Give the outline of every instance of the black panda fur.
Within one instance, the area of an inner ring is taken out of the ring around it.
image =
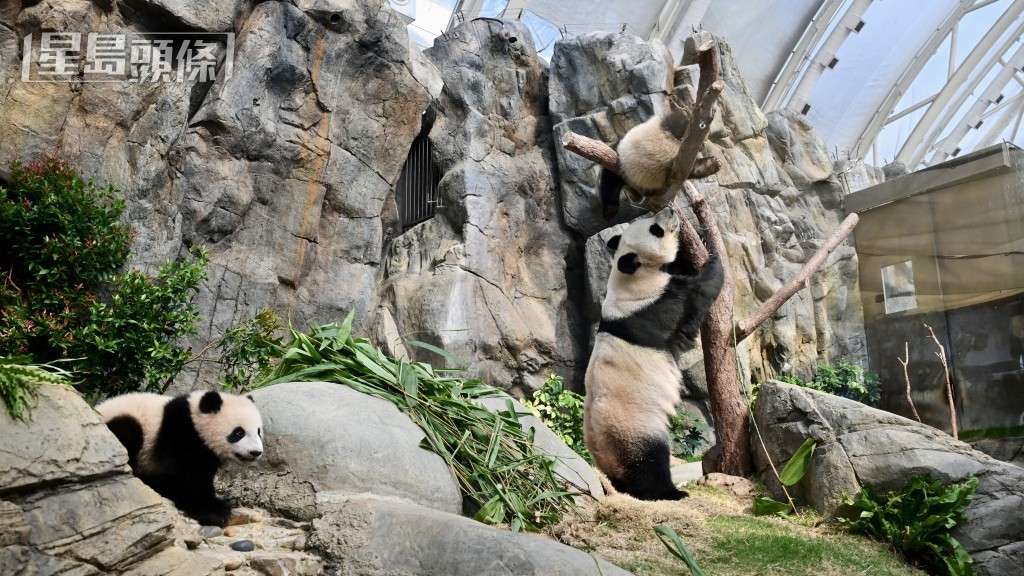
[[[640,203],[644,197],[659,195],[667,190],[672,166],[688,124],[688,117],[672,102],[669,109],[630,129],[616,145],[619,175],[605,168],[601,169],[599,189],[605,219],[612,219],[619,211],[620,193],[623,189],[632,202]]]
[[[634,221],[621,235],[611,238],[609,246],[615,253],[599,327],[586,376],[586,395],[584,416],[585,442],[597,466],[609,479],[616,490],[644,500],[664,500],[679,499],[687,495],[672,484],[669,466],[670,451],[668,425],[679,401],[681,375],[674,354],[693,348],[701,322],[721,290],[724,275],[720,259],[713,253],[699,271],[687,270],[678,260],[678,221],[670,208],[654,216]]]
[[[214,477],[222,462],[229,459],[251,465],[262,453],[262,420],[252,398],[210,391],[172,397],[143,393],[128,394],[108,400],[96,406],[108,427],[126,448],[133,473],[156,492],[172,501],[182,511],[204,525],[225,526],[231,514],[231,505],[216,496],[213,483]]]

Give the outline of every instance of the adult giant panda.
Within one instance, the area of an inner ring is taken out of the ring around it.
[[[161,495],[173,501],[178,508],[204,525],[225,526],[230,516],[232,508],[215,494],[213,483],[215,474],[223,461],[233,460],[250,465],[263,453],[261,416],[252,398],[210,391],[172,397],[146,393],[132,393],[110,399],[96,406],[106,424],[128,451],[130,465],[135,475]]]
[[[599,189],[605,219],[613,218],[619,211],[619,194],[623,189],[632,202],[639,203],[646,197],[660,195],[668,189],[671,170],[688,125],[688,118],[674,102],[670,101],[669,109],[630,129],[617,144],[619,174],[602,167],[600,176]]]
[[[633,221],[621,235],[612,237],[607,245],[614,251],[614,261],[601,310],[601,321],[585,377],[586,393],[584,417],[585,443],[599,469],[608,477],[615,489],[643,500],[679,499],[687,495],[671,482],[668,424],[679,400],[681,374],[672,354],[693,348],[703,318],[721,290],[724,275],[720,261],[713,253],[700,270],[686,275],[677,259],[679,221],[669,207],[654,216]]]

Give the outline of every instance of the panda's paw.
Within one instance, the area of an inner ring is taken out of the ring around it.
[[[222,527],[226,526],[231,516],[231,507],[225,501],[215,498],[201,506],[197,506],[187,512],[187,514],[204,526],[217,526]]]

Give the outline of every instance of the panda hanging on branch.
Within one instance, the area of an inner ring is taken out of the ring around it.
[[[710,130],[714,106],[723,87],[717,42],[705,31],[685,39],[685,61],[699,63],[700,77],[690,118],[676,106],[629,131],[618,144],[618,152],[606,144],[567,131],[561,142],[563,148],[602,166],[601,198],[606,219],[617,214],[619,189],[657,215],[633,222],[609,247],[615,254],[600,326],[586,376],[585,441],[596,462],[617,489],[642,499],[677,499],[687,495],[672,485],[668,469],[668,420],[679,400],[679,373],[670,351],[692,347],[699,327],[710,403],[718,443],[703,459],[704,471],[749,477],[753,470],[747,415],[749,411],[736,373],[736,346],[773,315],[795,293],[806,286],[810,277],[857,225],[857,214],[850,214],[794,277],[741,321],[733,318],[733,285],[721,231],[710,205],[687,179],[711,176],[721,167],[717,158],[696,158]],[[685,217],[673,217],[666,208],[677,211],[674,201],[680,188],[705,232],[704,241]]]

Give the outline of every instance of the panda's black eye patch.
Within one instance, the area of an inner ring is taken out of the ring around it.
[[[240,427],[236,427],[230,434],[227,439],[230,443],[236,443],[243,439],[246,434],[244,429]]]
[[[651,225],[650,229],[650,233],[656,237],[660,238],[664,236],[665,232],[663,228],[656,223]]]

